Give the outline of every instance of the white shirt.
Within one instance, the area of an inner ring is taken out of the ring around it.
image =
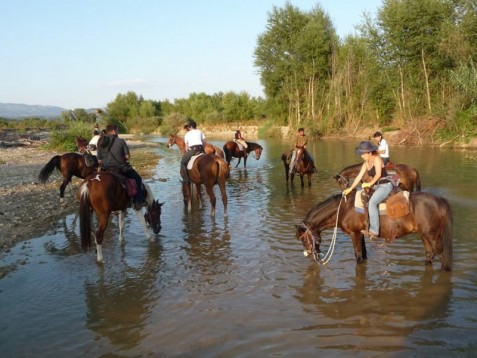
[[[205,136],[203,132],[201,130],[197,129],[192,129],[185,134],[184,139],[186,146],[187,149],[195,145],[203,145],[203,141],[205,140]]]
[[[378,151],[384,150],[384,153],[380,153],[380,156],[383,158],[389,158],[389,149],[387,141],[383,138],[382,138],[378,145]]]
[[[89,145],[94,145],[96,148],[97,146],[98,141],[101,136],[102,135],[96,135],[94,136],[93,136],[89,143]],[[97,150],[91,150],[90,153],[96,156],[97,154]]]

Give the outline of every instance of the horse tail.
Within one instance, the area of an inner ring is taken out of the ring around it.
[[[446,209],[447,219],[441,236],[442,240],[443,249],[440,258],[443,270],[448,271],[452,271],[453,261],[453,215],[449,203],[445,200],[445,205]]]
[[[88,182],[84,182],[79,189],[80,191],[79,215],[80,219],[80,223],[81,245],[83,250],[88,250],[91,246],[91,218],[92,214],[90,198],[89,193],[89,189],[87,183]]]
[[[55,168],[60,171],[61,160],[61,156],[60,155],[56,155],[52,158],[51,158],[49,162],[42,168],[38,177],[39,181],[44,184],[48,179]]]
[[[220,178],[223,178],[225,182],[226,181],[230,178],[230,167],[224,160],[220,159],[216,161],[217,165],[217,173],[216,182],[218,182]]]
[[[228,147],[227,146],[227,142],[223,147],[223,151],[225,156],[225,160],[228,162],[232,161],[231,160],[231,153]]]
[[[415,185],[416,187],[416,191],[421,191],[421,184],[420,175],[418,171],[416,170],[415,169],[416,175],[416,181]]]

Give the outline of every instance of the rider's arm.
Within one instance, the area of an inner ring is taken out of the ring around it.
[[[350,187],[350,189],[354,189],[355,187],[359,185],[367,169],[366,167],[366,163],[363,163],[362,167],[361,167],[360,171]]]

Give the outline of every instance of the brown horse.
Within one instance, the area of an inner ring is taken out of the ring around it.
[[[167,148],[171,148],[173,145],[177,145],[180,150],[182,155],[186,153],[184,139],[174,134],[170,134],[169,139],[167,143]],[[218,147],[209,143],[206,143],[205,149],[204,149],[206,154],[214,154],[220,157],[220,158],[224,158],[224,154],[222,150]]]
[[[202,183],[205,187],[211,203],[211,216],[215,216],[216,208],[216,197],[213,188],[216,184],[219,186],[224,207],[224,216],[227,216],[227,196],[225,188],[226,182],[229,178],[230,171],[229,167],[225,161],[217,156],[212,154],[206,154],[200,156],[195,160],[191,169],[187,171],[190,181],[196,185],[197,198],[199,202],[199,206],[202,207],[202,202],[200,196],[200,187]],[[191,187],[191,183],[184,183],[182,188],[184,199],[184,204],[186,205],[189,212],[191,211],[191,200],[192,196]]]
[[[290,162],[293,151],[286,153],[282,153],[281,159],[284,164],[286,176],[286,181],[288,184],[290,174],[290,181],[293,183],[294,176],[297,174],[300,176],[301,186],[304,187],[304,176],[307,175],[308,181],[308,186],[311,186],[311,178],[312,174],[316,172],[315,166],[313,161],[309,154],[304,147],[297,150],[293,171],[290,173],[289,169],[290,167]]]
[[[44,184],[48,179],[56,167],[63,177],[62,183],[60,186],[60,204],[63,204],[64,200],[64,193],[67,186],[71,181],[73,176],[83,179],[89,175],[96,171],[96,166],[92,166],[88,167],[85,162],[84,156],[77,153],[72,152],[61,155],[57,155],[50,159],[50,160],[41,170],[38,178],[40,182]]]
[[[446,199],[424,192],[412,192],[409,197],[409,214],[396,218],[392,218],[386,215],[380,215],[380,237],[392,242],[396,238],[415,232],[420,234],[426,253],[425,263],[431,265],[435,256],[439,256],[442,270],[450,271],[452,267],[452,231],[453,221],[451,207]],[[360,230],[366,229],[367,215],[356,211],[354,205],[356,192],[354,189],[347,197],[337,194],[320,203],[310,210],[301,224],[297,226],[296,236],[303,243],[305,256],[312,254],[315,261],[319,262],[320,246],[322,242],[321,231],[332,228],[339,229],[346,234],[351,236],[354,248],[355,256],[358,264],[363,263],[367,258],[367,254],[364,237]]]
[[[246,163],[248,155],[253,152],[256,160],[259,160],[263,149],[259,144],[251,142],[246,142],[247,148],[242,151],[237,143],[233,141],[230,141],[224,144],[223,148],[225,155],[225,159],[229,166],[233,156],[234,157],[239,159],[237,165],[234,167],[238,167],[241,161],[241,158],[244,158],[244,168],[246,168]]]
[[[90,175],[83,181],[78,190],[77,195],[79,202],[79,209],[81,242],[83,250],[87,250],[91,247],[92,241],[92,227],[91,220],[93,211],[95,212],[98,220],[98,227],[95,234],[97,257],[99,263],[103,262],[102,248],[103,236],[108,224],[111,213],[118,212],[119,230],[119,239],[120,243],[124,243],[124,238],[123,233],[125,224],[124,217],[127,208],[131,206],[131,199],[118,174],[102,171],[103,172]],[[162,228],[160,217],[162,204],[155,200],[151,190],[147,184],[143,184],[144,194],[147,202],[147,206],[145,215],[142,214],[142,209],[138,210],[134,210],[143,227],[147,239],[152,240],[152,236],[149,232],[147,226],[151,227],[154,233],[158,234]]]
[[[415,190],[420,192],[421,188],[421,184],[419,172],[414,168],[408,165],[404,164],[395,164],[394,167],[396,174],[399,178],[399,187],[404,190],[411,192]],[[343,190],[351,185],[352,181],[349,179],[354,178],[358,175],[363,163],[359,163],[346,167],[333,177],[337,182],[341,190]],[[362,181],[368,181],[367,179],[369,178],[365,172],[365,174]],[[391,174],[393,169],[390,169],[387,165],[388,174]]]

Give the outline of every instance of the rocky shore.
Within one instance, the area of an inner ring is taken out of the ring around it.
[[[41,184],[38,180],[38,175],[43,167],[53,156],[61,153],[41,149],[40,146],[45,142],[40,138],[27,139],[17,138],[13,140],[0,140],[0,251],[6,251],[16,243],[42,235],[54,229],[60,219],[74,212],[78,209],[75,197],[76,190],[83,179],[74,178],[65,193],[65,201],[68,206],[62,207],[59,202],[59,187],[63,178],[56,170],[46,184]],[[159,157],[150,150],[158,144],[127,140],[130,147],[133,164],[142,176],[146,178],[151,175],[151,171],[157,164]],[[141,158],[143,159],[134,161],[134,158]]]

